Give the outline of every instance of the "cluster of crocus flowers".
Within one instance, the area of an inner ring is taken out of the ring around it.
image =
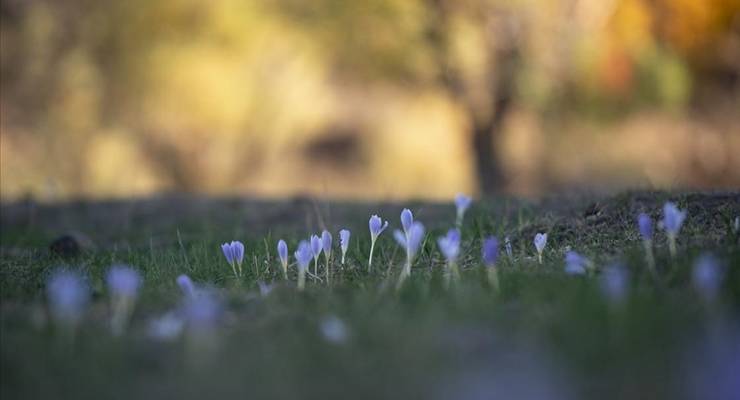
[[[341,229],[339,233],[340,239],[340,246],[342,255],[341,256],[341,264],[344,265],[345,263],[345,257],[347,252],[349,248],[349,243],[351,234],[349,230],[345,229]]]
[[[499,289],[498,269],[496,265],[498,260],[499,252],[499,243],[497,237],[491,236],[484,240],[482,247],[482,259],[487,271],[487,277],[489,284],[494,290],[498,291]]]
[[[288,247],[285,241],[281,239],[277,245],[277,251],[278,255],[281,265],[284,279],[288,280],[288,272],[287,274],[288,266]]]
[[[303,290],[305,287],[306,275],[306,271],[308,268],[311,260],[314,256],[311,246],[306,240],[300,242],[297,249],[294,254],[297,262],[298,276],[298,281],[297,285],[299,290]]]
[[[237,279],[242,275],[242,265],[244,257],[245,248],[243,243],[239,241],[233,241],[229,243],[223,243],[221,246],[222,250],[227,262],[228,262],[232,269],[234,274]]]
[[[679,232],[686,217],[686,212],[679,209],[677,207],[673,202],[666,202],[663,208],[663,215],[662,226],[666,233],[668,239],[669,249],[671,257],[675,258],[676,254],[676,239]]]
[[[448,288],[451,282],[457,283],[460,279],[460,271],[457,262],[460,252],[461,235],[459,229],[450,229],[445,236],[438,238],[437,242],[440,249],[446,260],[445,284]]]
[[[456,216],[456,225],[459,229],[461,227],[463,222],[464,216],[467,210],[470,206],[472,202],[472,198],[463,194],[459,194],[455,196]]]
[[[111,306],[111,329],[114,335],[120,335],[124,333],[134,308],[139,289],[141,285],[142,281],[141,275],[131,267],[124,265],[114,265],[109,270],[106,276],[107,285],[110,292]]]
[[[535,236],[534,241],[534,245],[537,252],[539,262],[541,265],[543,260],[542,255],[547,243],[547,233],[537,233]]]
[[[406,257],[406,261],[399,277],[397,288],[400,288],[405,280],[410,276],[411,270],[411,266],[423,240],[425,232],[425,229],[422,223],[413,220],[413,216],[410,210],[404,209],[401,214],[403,232],[399,230],[394,230],[394,237],[398,244],[405,249]]]
[[[369,220],[369,229],[371,237],[371,245],[368,263],[368,272],[372,272],[372,262],[375,245],[376,241],[379,236],[388,226],[388,221],[383,222],[381,218],[376,215],[372,215]]]
[[[90,300],[90,289],[82,275],[74,271],[63,269],[56,269],[49,277],[46,284],[46,293],[51,316],[56,323],[70,332],[74,331],[82,318]]]

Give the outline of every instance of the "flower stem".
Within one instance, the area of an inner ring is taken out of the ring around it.
[[[677,251],[676,244],[676,238],[674,234],[668,234],[668,237],[669,251],[672,259],[675,259]]]
[[[410,260],[407,258],[406,262],[399,276],[399,280],[396,286],[397,291],[401,289],[405,281],[410,275]]]
[[[330,280],[330,259],[328,255],[325,255],[326,265],[326,273],[327,285],[330,285],[331,281]]]
[[[643,242],[646,255],[645,255],[648,268],[653,277],[657,278],[657,272],[655,267],[655,263],[651,240],[644,240]]]
[[[498,271],[496,267],[492,266],[488,268],[487,267],[487,271],[488,281],[492,289],[497,292],[499,291],[499,286]]]
[[[375,240],[371,240],[371,247],[369,256],[368,267],[368,271],[369,273],[372,272],[372,262],[373,254],[374,250]]]
[[[238,280],[239,276],[237,272],[235,263],[233,262],[230,263],[232,270],[234,274],[236,279]]]
[[[460,271],[458,266],[456,262],[455,263],[454,261],[449,263],[451,273],[452,277],[453,283],[457,284],[460,280]]]
[[[304,268],[299,268],[298,281],[298,289],[302,291],[305,287],[305,278],[306,272]]]

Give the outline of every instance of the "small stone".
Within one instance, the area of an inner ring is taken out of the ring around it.
[[[78,256],[83,251],[92,249],[93,245],[91,240],[86,236],[78,232],[72,232],[63,235],[52,241],[49,247],[52,254],[66,258],[70,258]]]

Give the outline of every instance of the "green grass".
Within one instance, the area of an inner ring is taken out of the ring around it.
[[[627,193],[614,197],[581,196],[532,202],[502,199],[474,205],[463,228],[462,281],[455,290],[444,290],[441,271],[444,264],[435,242],[454,221],[454,211],[450,205],[415,203],[408,204],[430,231],[405,286],[399,293],[393,289],[404,257],[388,230],[379,238],[372,275],[365,272],[369,242],[366,217],[377,211],[397,227],[401,204],[313,204],[307,201],[267,202],[165,198],[134,207],[132,203],[13,206],[3,207],[1,278],[2,319],[1,398],[264,398],[489,398],[492,393],[502,398],[696,398],[687,388],[707,353],[699,350],[707,337],[737,336],[740,307],[740,248],[728,225],[740,212],[739,193]],[[346,270],[336,275],[331,288],[309,281],[303,294],[294,288],[294,269],[289,283],[282,281],[274,251],[278,238],[285,238],[292,253],[298,242],[323,225],[335,232],[346,225],[353,233]],[[225,303],[225,313],[213,343],[199,343],[188,334],[172,342],[158,342],[147,337],[148,320],[178,306],[181,296],[174,279],[181,273],[217,288]],[[73,341],[69,341],[47,321],[43,284],[50,271],[62,264],[85,272],[93,290],[93,304]],[[634,219],[638,211],[649,211],[657,220],[662,202],[671,198],[690,213],[679,241],[680,257],[671,261],[662,234],[656,234],[656,255],[661,279],[657,284],[646,271]],[[109,334],[107,295],[102,276],[112,263],[132,264],[146,279],[128,334],[116,338]],[[691,289],[690,272],[694,260],[702,251],[713,251],[728,267],[719,300],[707,304]],[[501,256],[499,292],[489,289],[479,260],[481,239],[489,233],[513,238],[514,260]],[[618,260],[630,269],[630,296],[622,305],[609,304],[599,292],[599,269]],[[69,229],[81,230],[94,239],[96,247],[71,260],[50,255],[46,247],[55,236]],[[242,239],[247,245],[243,277],[237,281],[220,253],[219,242]],[[568,246],[593,259],[598,269],[585,278],[563,274],[563,253]],[[350,332],[344,343],[332,343],[321,335],[320,324],[327,316],[338,316]],[[532,238],[537,231],[550,232],[543,266],[534,259]],[[267,297],[260,296],[256,281],[277,283]]]

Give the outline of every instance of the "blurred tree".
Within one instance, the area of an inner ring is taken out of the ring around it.
[[[286,0],[274,3],[275,10],[290,18],[293,23],[308,30],[309,35],[323,40],[323,47],[330,52],[337,71],[349,80],[384,81],[412,89],[435,86],[447,93],[447,97],[460,106],[467,116],[469,128],[470,147],[481,192],[489,194],[503,189],[505,183],[502,169],[495,151],[495,141],[515,93],[516,72],[520,64],[520,15],[515,8],[505,6],[504,2],[487,0],[378,0],[358,2],[323,0],[309,3],[298,0]]]

